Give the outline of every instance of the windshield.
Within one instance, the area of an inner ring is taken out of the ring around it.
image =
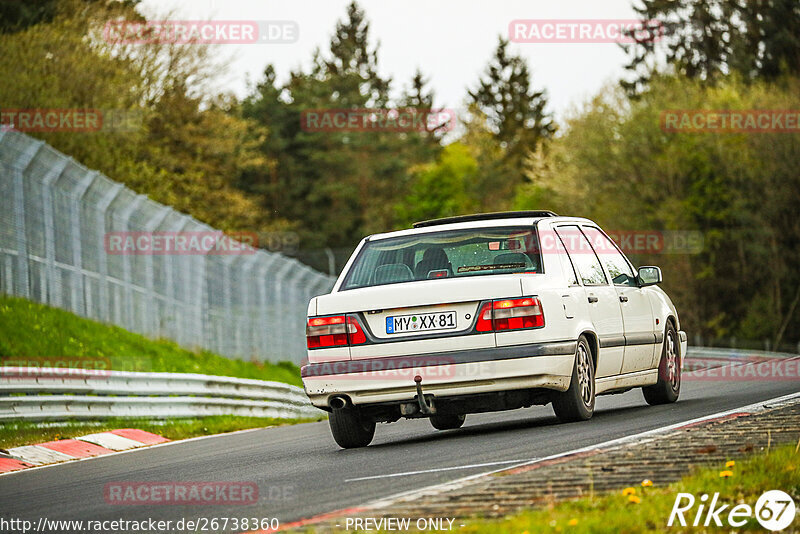
[[[341,288],[343,290],[397,283],[432,279],[516,273],[542,273],[542,265],[536,232],[530,227],[498,227],[443,231],[369,241],[364,245],[347,274]]]

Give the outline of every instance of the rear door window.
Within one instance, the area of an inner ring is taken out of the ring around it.
[[[568,285],[577,285],[579,284],[577,275],[573,264],[560,237],[556,235],[555,242],[555,250],[560,260],[562,266],[562,270],[567,280]]]
[[[637,285],[633,270],[629,263],[613,242],[597,228],[589,226],[583,226],[582,229],[591,243],[595,251],[611,277],[614,284],[621,286],[635,286]]]
[[[564,245],[574,266],[575,266],[584,285],[605,285],[608,283],[601,264],[598,258],[586,237],[577,226],[568,225],[556,227],[556,232]]]

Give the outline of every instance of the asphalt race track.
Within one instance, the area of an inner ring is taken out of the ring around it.
[[[651,407],[645,404],[640,390],[598,398],[595,416],[588,423],[558,424],[549,406],[493,414],[469,415],[463,429],[444,432],[434,431],[426,420],[402,421],[388,425],[379,425],[372,445],[365,449],[341,450],[334,443],[325,422],[241,432],[8,474],[0,477],[0,513],[4,518],[100,520],[127,519],[185,519],[237,517],[278,518],[281,524],[364,503],[386,496],[497,469],[521,460],[538,458],[686,421],[800,391],[800,381],[780,381],[684,382],[680,400],[674,405]],[[160,482],[189,481],[254,481],[259,487],[259,504],[243,506],[189,506],[185,505],[135,506],[106,504],[103,487],[109,482]]]

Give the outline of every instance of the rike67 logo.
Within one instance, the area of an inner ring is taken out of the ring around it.
[[[758,499],[754,507],[748,504],[742,503],[734,505],[720,502],[718,493],[714,493],[710,500],[708,494],[702,494],[698,501],[692,493],[678,493],[668,520],[667,526],[671,527],[676,523],[681,526],[715,526],[720,527],[727,526],[736,528],[746,526],[753,516],[763,528],[772,531],[780,531],[791,525],[794,520],[796,511],[794,500],[791,496],[780,490],[771,490],[762,494]]]

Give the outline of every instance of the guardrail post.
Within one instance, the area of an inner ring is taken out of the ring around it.
[[[210,347],[212,342],[211,322],[210,313],[210,298],[208,284],[208,254],[197,257],[197,276],[195,282],[195,287],[198,288],[197,298],[198,306],[196,322],[204,347]]]
[[[47,296],[45,300],[49,305],[60,307],[62,303],[62,284],[56,284],[55,247],[55,234],[54,209],[52,197],[52,191],[67,165],[73,160],[64,155],[55,166],[48,171],[42,181],[42,204],[44,223],[44,234],[47,283],[42,285],[47,288]]]
[[[174,305],[174,314],[175,335],[174,339],[180,344],[186,343],[189,338],[185,325],[189,317],[190,312],[188,304],[189,300],[189,295],[185,290],[190,289],[186,285],[192,283],[188,276],[182,276],[179,266],[186,263],[185,260],[186,256],[178,256],[175,254],[169,254],[170,260],[169,281],[167,286],[172,288],[172,294]],[[183,215],[178,220],[172,231],[176,234],[183,232],[192,221],[190,217]]]
[[[217,353],[225,354],[221,349],[221,342],[220,335],[218,331],[219,325],[218,310],[220,303],[221,286],[217,269],[219,269],[219,260],[217,256],[212,256],[207,254],[203,256],[204,262],[203,281],[203,290],[206,296],[205,321],[205,330],[208,341],[208,346]]]
[[[131,266],[133,262],[133,255],[124,255],[122,259],[123,275],[123,283],[125,288],[126,302],[125,308],[127,311],[127,325],[122,325],[126,328],[135,332],[141,330],[136,328],[135,312],[134,307],[134,292],[132,272]],[[125,231],[130,231],[130,219],[133,213],[147,197],[144,195],[136,195],[132,201],[120,211],[120,220]]]
[[[158,335],[159,314],[157,312],[156,296],[154,284],[154,256],[150,254],[145,257],[145,281],[147,293],[146,306],[147,307],[145,320],[147,321],[146,332],[152,335]],[[172,210],[165,206],[161,206],[160,212],[155,215],[152,219],[146,222],[144,230],[152,234],[165,220]]]
[[[108,252],[105,247],[106,243],[105,235],[106,233],[106,217],[107,211],[111,204],[123,189],[122,184],[117,183],[113,183],[109,189],[101,198],[97,204],[96,217],[95,223],[102,240],[102,244],[98,251],[99,295],[99,318],[105,321],[111,321],[111,315],[109,306],[110,298],[109,293],[108,266]]]
[[[74,276],[74,282],[71,286],[71,292],[72,296],[71,300],[74,312],[83,316],[88,316],[87,308],[85,298],[84,281],[84,277],[82,265],[82,251],[80,214],[82,201],[86,192],[98,176],[97,171],[88,171],[87,173],[72,192],[74,195],[70,204],[70,219],[72,246],[72,264]]]
[[[270,339],[273,334],[273,326],[270,320],[270,307],[269,292],[267,284],[269,271],[278,259],[279,255],[259,251],[257,254],[264,259],[257,270],[258,275],[259,299],[258,307],[259,313],[258,335],[259,343],[259,354],[263,355],[263,360],[276,361],[270,350],[273,350],[274,342],[270,344]]]
[[[242,348],[242,330],[245,311],[244,306],[244,302],[239,302],[238,306],[234,304],[242,295],[234,296],[234,283],[239,284],[244,284],[243,277],[238,275],[237,271],[239,260],[238,256],[222,256],[223,262],[227,271],[226,282],[223,286],[225,293],[225,304],[228,311],[228,316],[232,321],[229,326],[229,333],[233,335],[233,354],[239,357],[243,357]]]
[[[45,143],[41,141],[31,141],[29,148],[24,151],[12,165],[14,205],[14,219],[17,255],[16,259],[17,265],[17,280],[12,286],[12,291],[22,297],[29,298],[30,294],[29,265],[25,213],[24,173]]]
[[[257,300],[258,296],[258,288],[256,284],[256,262],[258,258],[255,253],[244,257],[242,261],[242,278],[240,285],[241,298],[245,308],[245,314],[243,319],[247,321],[246,340],[247,352],[246,357],[251,358],[260,353],[257,343],[258,336],[257,332],[258,324],[258,304]]]
[[[285,343],[287,322],[287,313],[281,313],[280,308],[286,307],[287,301],[286,296],[287,292],[284,278],[295,266],[293,262],[285,258],[281,258],[286,262],[276,272],[274,281],[276,292],[276,302],[273,303],[273,311],[278,311],[273,316],[272,324],[274,325],[277,334],[275,338],[279,355],[278,360],[291,359],[291,354]]]

